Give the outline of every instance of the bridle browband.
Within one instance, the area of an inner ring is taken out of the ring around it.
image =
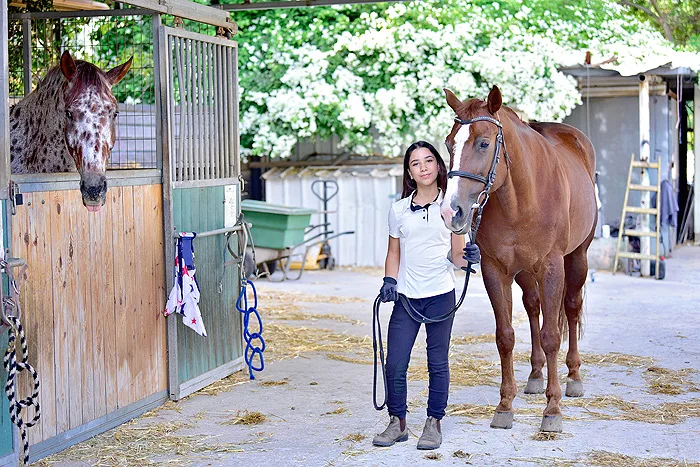
[[[506,163],[509,167],[509,157],[505,147],[504,139],[502,129],[502,125],[500,121],[491,117],[485,116],[478,116],[469,120],[464,120],[458,117],[453,120],[461,125],[468,125],[476,122],[483,121],[495,124],[497,128],[496,144],[490,168],[486,178],[482,175],[464,171],[449,171],[447,175],[449,179],[456,176],[473,180],[483,183],[485,186],[478,196],[477,201],[470,209],[477,208],[477,212],[474,229],[470,233],[470,241],[474,242],[481,220],[481,216],[484,208],[489,198],[491,189],[495,181],[497,166],[500,160],[501,145],[504,149],[503,151],[506,161]],[[458,232],[462,234],[467,232]]]

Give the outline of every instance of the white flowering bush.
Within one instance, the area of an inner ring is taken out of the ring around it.
[[[649,54],[671,46],[652,28],[624,16],[620,6],[607,0],[598,0],[602,7],[593,14],[582,7],[592,3],[585,0],[550,11],[551,2],[507,0],[469,3],[458,0],[412,2],[410,9],[402,3],[379,6],[325,8],[313,16],[303,12],[277,12],[255,17],[234,18],[241,27],[241,134],[243,155],[289,156],[300,139],[338,135],[342,147],[353,153],[399,156],[409,142],[419,139],[442,140],[450,127],[454,112],[445,103],[443,88],[451,88],[460,98],[485,97],[493,84],[500,86],[505,104],[518,109],[534,120],[562,121],[581,100],[574,80],[558,70],[559,66],[583,62],[583,49],[592,51],[596,62],[614,55],[633,61],[647,60]]]

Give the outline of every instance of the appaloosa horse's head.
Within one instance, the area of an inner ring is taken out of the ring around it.
[[[445,89],[447,102],[457,115],[451,131],[446,140],[446,145],[450,153],[450,171],[448,175],[447,189],[441,205],[441,213],[447,227],[454,232],[462,234],[467,233],[471,227],[475,210],[486,203],[490,194],[502,184],[508,169],[498,162],[505,152],[502,128],[498,113],[502,103],[501,91],[495,85],[490,92],[487,100],[472,99],[463,103],[449,90]]]
[[[131,66],[133,57],[126,62],[105,72],[94,65],[84,61],[74,61],[67,51],[62,54],[60,65],[61,72],[68,82],[64,92],[65,144],[74,161],[81,178],[80,189],[84,204],[89,211],[97,212],[105,204],[107,191],[106,168],[116,138],[115,123],[118,112],[117,102],[111,90],[125,75]]]

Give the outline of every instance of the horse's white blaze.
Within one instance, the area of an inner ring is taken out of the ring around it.
[[[470,135],[470,124],[462,125],[455,136],[455,140],[453,156],[453,161],[451,171],[459,171],[460,169],[462,153],[465,145]],[[453,177],[448,180],[445,198],[449,202],[457,198],[458,186],[459,177]]]

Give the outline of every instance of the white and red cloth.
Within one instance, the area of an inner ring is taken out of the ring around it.
[[[173,313],[178,313],[182,315],[183,324],[189,327],[202,336],[206,337],[207,335],[199,307],[200,292],[195,273],[193,241],[197,234],[193,232],[181,232],[177,242],[177,247],[174,268],[174,284],[165,307],[164,315],[168,316]]]

